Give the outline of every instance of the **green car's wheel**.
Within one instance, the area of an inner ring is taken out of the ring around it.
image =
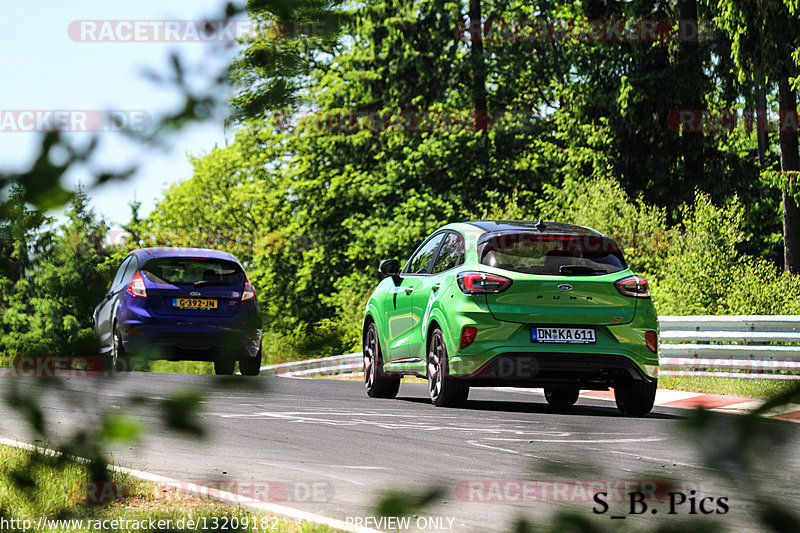
[[[469,385],[466,381],[450,377],[446,345],[441,330],[437,328],[432,334],[429,346],[427,373],[431,400],[435,406],[452,407],[462,406],[467,400],[469,393]]]
[[[376,326],[374,322],[369,325],[364,337],[363,360],[365,385],[368,396],[376,398],[393,398],[397,395],[401,379],[400,377],[389,377],[383,371],[383,366],[382,355]]]
[[[579,387],[560,387],[556,388],[548,387],[544,388],[545,397],[549,405],[555,408],[565,408],[574,405],[578,399],[580,390]]]
[[[615,399],[619,410],[626,416],[642,416],[648,414],[652,409],[654,404],[657,387],[657,380],[653,380],[652,382],[636,381],[620,386],[614,387]]]

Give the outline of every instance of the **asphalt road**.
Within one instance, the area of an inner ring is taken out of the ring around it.
[[[430,531],[506,531],[519,516],[541,524],[555,513],[570,510],[615,529],[624,526],[638,531],[672,519],[681,521],[718,520],[734,531],[756,529],[758,486],[771,501],[797,509],[796,482],[800,468],[800,425],[766,419],[747,433],[755,439],[757,452],[748,458],[755,468],[750,472],[728,456],[741,457],[744,450],[734,437],[742,416],[717,415],[710,436],[685,437],[685,410],[658,408],[646,418],[623,418],[612,402],[583,398],[565,414],[550,411],[540,391],[473,390],[465,409],[435,408],[428,402],[425,383],[402,384],[397,400],[367,399],[361,382],[278,378],[237,378],[236,388],[213,376],[132,373],[108,379],[71,379],[57,384],[47,380],[0,379],[4,395],[14,386],[38,399],[44,410],[51,444],[97,423],[103,413],[128,413],[142,421],[146,433],[138,444],[112,446],[113,461],[118,464],[190,482],[249,492],[291,507],[349,521],[374,516],[374,503],[386,490],[398,489],[420,494],[432,487],[441,487],[445,493],[411,522]],[[202,440],[174,435],[153,407],[129,399],[136,395],[156,401],[189,389],[205,393],[201,418],[206,434]],[[669,516],[670,501],[647,499],[647,512],[632,516],[627,492],[650,491],[656,481],[660,491],[682,492],[687,500]],[[36,439],[17,410],[6,404],[0,406],[0,436],[31,442]],[[596,492],[608,491],[608,512],[595,514],[602,506],[592,499]],[[708,466],[704,455],[722,461],[723,469]]]

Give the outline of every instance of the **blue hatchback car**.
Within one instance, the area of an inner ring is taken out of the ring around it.
[[[139,249],[130,253],[121,264],[104,301],[95,308],[93,316],[94,329],[101,346],[101,351],[111,368],[130,370],[133,356],[151,359],[213,361],[216,374],[232,374],[237,360],[242,375],[257,375],[260,369],[262,325],[255,292],[240,262],[230,253],[210,249],[161,247]]]

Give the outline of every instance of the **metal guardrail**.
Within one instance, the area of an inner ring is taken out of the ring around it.
[[[800,316],[790,315],[707,315],[703,316],[664,316],[659,318],[661,328],[659,349],[661,373],[665,375],[713,376],[722,377],[776,379],[800,379],[800,345],[786,345],[786,343],[800,343]]]
[[[705,316],[663,316],[659,318],[661,328],[659,348],[661,375],[679,375],[774,379],[800,379],[800,316],[790,315],[734,315],[718,316],[709,315]],[[298,377],[320,375],[360,375],[362,367],[362,353],[353,353],[336,356],[263,366],[262,373]],[[798,343],[798,345],[788,345],[784,343]]]
[[[305,377],[315,375],[356,375],[361,373],[363,366],[362,352],[354,353],[322,358],[312,359],[262,366],[261,373],[266,375],[270,374],[289,377]]]

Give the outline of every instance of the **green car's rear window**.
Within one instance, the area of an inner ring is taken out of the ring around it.
[[[148,279],[157,283],[164,283],[177,285],[234,286],[242,285],[244,281],[244,273],[239,265],[231,261],[197,258],[157,258],[146,262],[141,269]]]
[[[536,232],[516,232],[514,233],[492,233],[482,236],[478,246],[478,251],[481,263],[489,266],[522,273],[550,275],[600,275],[618,272],[628,267],[617,244],[609,238],[594,234],[543,234]]]

